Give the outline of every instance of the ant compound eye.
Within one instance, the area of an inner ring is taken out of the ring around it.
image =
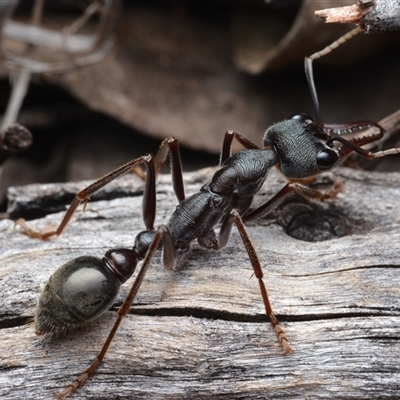
[[[320,151],[317,155],[316,160],[318,167],[324,170],[325,169],[329,169],[335,166],[339,159],[338,155],[334,150],[330,149],[325,149]]]
[[[290,117],[290,119],[294,120],[298,120],[298,121],[306,123],[310,123],[314,121],[312,119],[309,115],[302,113],[298,113],[300,114],[295,114]]]

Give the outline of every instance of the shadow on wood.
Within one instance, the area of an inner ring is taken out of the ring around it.
[[[292,238],[272,219],[263,219],[247,229],[263,265],[266,283],[274,309],[284,326],[295,352],[285,357],[263,312],[263,306],[256,278],[251,279],[252,269],[238,233],[234,231],[227,247],[218,252],[209,252],[194,244],[190,261],[179,270],[170,272],[163,269],[158,257],[152,263],[131,313],[125,319],[99,371],[74,397],[81,399],[226,399],[349,398],[394,398],[400,395],[400,370],[398,359],[400,352],[400,285],[399,262],[400,240],[400,173],[382,174],[337,168],[335,176],[345,181],[342,191],[336,198],[324,203],[324,209],[339,210],[350,223],[344,237],[317,242],[306,242]],[[117,180],[116,185],[131,191],[133,196],[90,202],[86,212],[78,212],[73,222],[59,238],[46,241],[32,240],[18,233],[10,220],[1,220],[0,287],[0,397],[6,399],[49,399],[87,367],[99,349],[114,320],[116,306],[88,328],[61,339],[46,340],[35,335],[33,325],[24,323],[32,317],[39,292],[56,268],[70,259],[82,255],[102,256],[107,249],[114,247],[132,247],[135,234],[144,228],[141,218],[141,182],[133,175]],[[165,223],[176,206],[169,175],[159,178],[157,224]],[[29,205],[35,200],[27,195],[69,189],[67,185],[33,186],[15,191],[13,196]],[[194,193],[211,175],[211,169],[184,175],[188,194]],[[258,198],[272,195],[284,183],[274,170]],[[62,212],[29,223],[34,227],[56,226],[61,218]],[[130,280],[122,289],[119,304],[127,291]]]

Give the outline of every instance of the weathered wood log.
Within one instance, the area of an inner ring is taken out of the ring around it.
[[[125,319],[98,373],[73,397],[79,399],[216,399],[361,398],[396,398],[400,396],[400,369],[398,358],[400,351],[400,223],[400,173],[381,174],[337,168],[335,178],[344,180],[343,188],[337,197],[321,204],[294,199],[273,216],[249,225],[248,231],[264,268],[265,279],[273,307],[285,328],[295,352],[284,357],[265,315],[258,286],[239,235],[235,230],[226,248],[218,252],[207,251],[194,244],[190,261],[179,270],[170,272],[163,269],[157,256],[149,270],[131,313]],[[46,241],[29,239],[17,231],[10,220],[0,221],[0,397],[4,399],[48,399],[83,371],[95,357],[115,318],[115,307],[87,329],[60,339],[44,339],[35,335],[33,324],[24,324],[32,318],[39,291],[58,266],[79,255],[101,256],[107,249],[118,246],[132,247],[135,234],[143,229],[140,188],[144,185],[134,176],[127,176],[116,182],[123,186],[132,185],[134,196],[89,203],[87,212],[78,212],[73,222],[60,237]],[[274,222],[295,220],[298,212],[314,205],[324,215],[339,216],[345,223],[344,236],[317,242],[301,241],[286,235],[285,228]],[[159,178],[157,224],[165,223],[176,205],[168,175]],[[211,174],[211,169],[184,175],[188,195],[197,190]],[[262,201],[275,193],[284,181],[273,171],[257,201]],[[55,225],[61,220],[61,212],[28,223],[35,228]],[[41,185],[27,192],[41,194],[50,187]],[[123,286],[121,300],[128,289],[129,283]],[[325,180],[333,180],[331,173]]]

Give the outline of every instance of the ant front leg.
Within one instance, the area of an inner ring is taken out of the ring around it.
[[[390,155],[400,154],[400,148],[393,148],[382,150],[375,152],[370,151],[365,149],[360,146],[370,143],[372,143],[382,137],[384,132],[382,128],[377,124],[373,125],[374,126],[379,128],[380,132],[374,135],[366,136],[360,138],[356,138],[351,140],[347,140],[339,135],[332,135],[331,142],[335,141],[339,142],[343,145],[339,152],[339,158],[341,159],[353,151],[363,157],[368,159],[372,159],[384,157]]]

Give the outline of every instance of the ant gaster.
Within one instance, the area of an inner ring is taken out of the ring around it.
[[[306,179],[332,169],[352,151],[366,158],[374,158],[399,153],[400,149],[391,149],[374,153],[359,147],[377,140],[383,136],[384,130],[374,122],[366,121],[337,125],[319,123],[319,107],[312,77],[311,59],[306,64],[306,71],[317,115],[317,123],[305,114],[298,114],[271,126],[265,133],[261,148],[237,132],[227,131],[223,141],[219,167],[208,183],[190,197],[185,197],[178,143],[175,138],[168,138],[163,141],[157,154],[142,156],[119,167],[101,178],[77,194],[57,229],[44,232],[34,231],[21,219],[16,222],[25,234],[33,238],[47,239],[62,233],[80,203],[86,203],[94,193],[116,178],[142,165],[146,168],[146,180],[143,197],[143,217],[145,230],[137,234],[133,248],[116,248],[107,251],[102,259],[89,256],[78,257],[59,268],[50,278],[41,294],[35,316],[36,333],[41,334],[60,334],[95,318],[102,314],[112,305],[120,287],[134,272],[138,262],[142,263],[128,294],[118,311],[118,316],[101,350],[92,364],[57,396],[63,399],[80,387],[93,375],[102,361],[123,317],[127,314],[133,302],[156,250],[162,248],[163,267],[170,270],[183,264],[189,257],[191,242],[197,239],[200,246],[216,250],[223,248],[228,242],[233,225],[237,227],[259,284],[266,313],[276,334],[284,353],[290,353],[292,349],[283,328],[273,312],[263,279],[263,273],[258,257],[245,228],[244,223],[264,217],[279,205],[289,194],[296,192],[308,198],[323,199],[334,196],[340,189],[336,186],[328,193],[322,193],[305,186]],[[169,154],[171,161],[171,171],[173,188],[179,204],[166,225],[155,228],[154,224],[156,211],[156,175]],[[277,194],[256,209],[250,210],[253,198],[261,188],[272,166],[277,167],[289,181]],[[375,126],[376,132],[368,136],[347,138],[347,134],[366,129]],[[231,155],[231,145],[235,138],[245,149]],[[218,235],[214,229],[219,223],[221,226]]]

